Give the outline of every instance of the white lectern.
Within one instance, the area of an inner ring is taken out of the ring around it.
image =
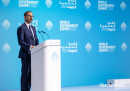
[[[60,55],[61,57],[60,50],[61,46],[60,45],[60,40],[47,40],[43,42],[35,47],[31,49],[31,90],[34,91],[61,91],[61,59]]]

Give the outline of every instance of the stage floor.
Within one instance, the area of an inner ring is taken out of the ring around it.
[[[122,89],[124,88],[120,89],[117,89],[109,87],[110,88],[105,87],[101,87],[98,85],[99,86],[95,85],[97,86],[85,86],[71,87],[63,87],[62,86],[61,91],[130,91],[130,88],[128,88]],[[19,90],[0,90],[1,91],[21,91]]]

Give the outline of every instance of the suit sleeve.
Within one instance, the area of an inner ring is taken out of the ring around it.
[[[20,26],[17,30],[17,32],[18,42],[20,46],[26,49],[29,49],[31,45],[28,44],[24,42],[24,29],[21,27]]]

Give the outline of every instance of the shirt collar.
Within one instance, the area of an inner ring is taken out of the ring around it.
[[[29,27],[30,23],[29,25],[26,21],[25,23],[29,29]]]

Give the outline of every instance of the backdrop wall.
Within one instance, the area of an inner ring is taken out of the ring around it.
[[[107,79],[123,79],[130,78],[130,47],[130,26],[129,28],[130,22],[130,9],[129,0],[105,0],[107,1],[99,0],[1,0],[0,5],[0,65],[0,90],[7,90],[20,89],[21,64],[21,60],[18,59],[19,47],[17,39],[17,29],[24,21],[23,13],[27,11],[32,11],[34,18],[32,24],[36,27],[37,31],[37,35],[40,43],[44,41],[38,31],[45,31],[49,35],[51,39],[60,39],[61,41],[61,83],[62,87],[74,86],[97,85],[101,83],[107,84]],[[49,39],[46,34],[43,34],[45,40]]]

